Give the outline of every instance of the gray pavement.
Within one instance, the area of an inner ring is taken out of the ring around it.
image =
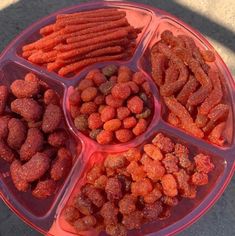
[[[232,0],[204,0],[198,1],[182,0],[168,1],[146,0],[142,1],[134,1],[151,5],[165,10],[175,15],[196,28],[209,39],[220,54],[235,77],[235,46],[234,42],[235,36],[235,2]],[[62,0],[0,0],[0,53],[12,39],[24,29],[37,20],[61,8],[88,1]],[[212,236],[216,235],[223,236],[231,236],[235,235],[235,177],[234,177],[223,195],[213,208],[191,227],[178,235],[182,236]],[[6,207],[2,201],[0,201],[0,236],[37,236],[41,235],[25,224]]]

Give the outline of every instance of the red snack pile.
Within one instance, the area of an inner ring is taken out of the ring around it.
[[[107,144],[115,142],[119,142],[123,143],[129,141],[133,138],[145,132],[150,121],[152,112],[151,95],[150,87],[143,73],[139,72],[133,73],[127,66],[121,66],[118,68],[114,65],[105,66],[102,70],[96,69],[89,72],[84,79],[80,81],[80,82],[71,95],[69,99],[71,116],[73,117],[76,128],[83,133],[87,134],[101,144]]]
[[[55,23],[41,28],[40,33],[43,38],[22,47],[22,56],[33,63],[46,66],[49,71],[56,71],[59,75],[64,76],[71,73],[76,73],[81,69],[91,64],[99,62],[125,59],[131,56],[136,46],[136,40],[142,29],[136,29],[127,22],[125,11],[120,11],[113,8],[108,8],[104,9],[94,10],[70,14],[64,14],[58,15]]]
[[[72,204],[65,207],[63,215],[67,222],[73,226],[80,235],[80,231],[86,231],[95,229],[99,232],[105,230],[108,235],[117,236],[126,236],[128,230],[140,229],[143,224],[153,221],[165,219],[170,216],[172,208],[178,204],[181,198],[187,198],[192,199],[196,198],[197,191],[197,187],[208,184],[208,173],[212,171],[214,167],[210,160],[210,157],[201,153],[196,155],[191,154],[187,147],[179,143],[175,143],[169,138],[160,133],[153,138],[152,143],[145,144],[142,151],[136,148],[132,148],[125,152],[116,154],[111,154],[106,157],[103,163],[95,164],[89,171],[86,176],[86,183],[81,188],[81,192],[73,200]]]
[[[216,61],[213,52],[207,50],[201,51],[196,45],[194,41],[191,37],[184,35],[174,36],[171,31],[166,30],[161,35],[161,40],[154,45],[151,50],[152,77],[159,88],[169,112],[167,119],[169,123],[184,130],[189,133],[199,138],[204,138],[217,145],[223,146],[226,140],[223,136],[223,132],[229,111],[229,106],[224,100],[224,90],[222,80],[222,76],[217,69],[212,69],[207,63]]]
[[[0,158],[10,163],[10,171],[13,182],[16,188],[20,191],[25,192],[31,188],[33,196],[40,199],[44,199],[54,194],[57,187],[57,182],[65,177],[69,172],[72,166],[72,156],[69,150],[65,147],[68,137],[67,133],[61,126],[63,118],[63,114],[60,105],[60,100],[58,94],[53,90],[44,82],[40,80],[32,73],[28,73],[23,80],[15,80],[10,86],[10,92],[5,85],[0,86]]]

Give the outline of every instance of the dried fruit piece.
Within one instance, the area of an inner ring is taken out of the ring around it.
[[[140,119],[136,125],[132,130],[132,132],[135,133],[133,134],[137,136],[145,132],[147,128],[147,121],[144,119]]]
[[[118,141],[122,142],[122,143],[130,141],[133,137],[133,135],[132,131],[131,131],[128,129],[120,129],[116,131],[115,130],[115,135]]]
[[[102,127],[103,123],[101,119],[101,115],[98,113],[92,113],[88,118],[88,127],[91,129],[97,129],[101,127]]]
[[[4,116],[1,116],[0,119],[0,139],[4,139],[7,138],[8,134],[9,130],[8,132],[8,123],[11,118],[9,117],[11,116],[7,116],[8,115]]]
[[[131,112],[130,111],[127,107],[120,107],[118,108],[117,109],[117,118],[121,120],[122,120],[129,116]]]
[[[74,90],[69,97],[69,101],[70,105],[75,105],[73,106],[79,105],[79,104],[81,100],[81,92],[80,94],[79,90]],[[84,91],[86,89],[85,87]]]
[[[102,73],[107,77],[110,77],[116,74],[118,70],[118,67],[115,65],[109,65],[107,66],[102,69]]]
[[[176,181],[173,175],[171,174],[167,174],[163,176],[161,180],[162,185],[165,196],[166,195],[170,197],[173,197],[177,195],[178,194],[177,185]]]
[[[122,123],[121,122],[119,119],[112,119],[104,123],[104,127],[103,125],[104,130],[111,131],[111,132],[114,131],[118,130],[121,126]]]
[[[12,162],[15,158],[15,154],[14,153],[8,145],[1,139],[0,140],[0,158],[1,158],[6,161],[8,162]]]
[[[52,89],[47,89],[44,93],[44,103],[47,105],[51,104],[50,103],[55,105],[59,105],[60,103],[60,99],[57,93]],[[70,103],[72,104],[71,101]]]
[[[143,111],[143,101],[137,96],[135,96],[133,97],[127,101],[127,106],[128,108],[132,113],[139,114]]]
[[[95,87],[89,87],[85,89],[84,89],[81,94],[81,97],[82,101],[87,102],[92,101],[96,96],[98,91],[97,90]]]
[[[86,102],[82,104],[80,108],[80,113],[83,114],[89,115],[95,112],[96,112],[98,107],[97,106],[94,102]]]
[[[74,124],[76,128],[80,131],[86,131],[86,130],[88,127],[88,121],[86,116],[84,115],[81,115],[77,116],[74,120]]]
[[[112,142],[113,138],[113,133],[109,131],[103,130],[97,135],[97,142],[101,144],[108,144]]]
[[[127,84],[123,83],[119,83],[121,84],[117,84],[112,88],[111,92],[114,98],[123,99],[123,100],[128,98],[130,96],[131,92],[130,88]]]

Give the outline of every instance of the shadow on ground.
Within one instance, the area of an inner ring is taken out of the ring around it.
[[[72,5],[89,1],[61,0],[22,0],[0,11],[0,51],[2,51],[10,41],[24,29],[37,20],[51,13],[64,7],[68,7]],[[203,218],[181,234],[181,236],[202,236],[227,235],[225,236],[235,235],[235,225],[234,227],[235,217],[234,213],[235,209],[235,202],[234,198],[235,194],[235,178],[233,178],[225,193],[215,206]],[[173,14],[200,31],[203,34],[222,44],[235,53],[235,46],[234,42],[235,34],[231,31],[218,23],[214,22],[205,16],[197,13],[173,1],[166,1],[146,0],[144,1],[138,0],[134,2],[145,3],[169,12]],[[9,211],[2,201],[0,203],[0,236],[16,236],[20,235],[27,236],[37,236],[41,235],[28,227]]]

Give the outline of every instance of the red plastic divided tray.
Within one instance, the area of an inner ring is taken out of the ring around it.
[[[132,235],[172,235],[186,228],[194,222],[211,207],[224,191],[232,177],[235,169],[234,119],[235,89],[232,77],[225,64],[213,48],[202,35],[175,17],[161,10],[138,4],[125,2],[95,2],[75,6],[61,10],[37,22],[24,31],[5,49],[0,58],[0,84],[7,84],[31,71],[38,75],[41,79],[48,82],[63,98],[63,109],[66,118],[67,128],[74,140],[71,147],[76,157],[72,170],[54,196],[46,200],[37,200],[28,193],[20,193],[15,188],[9,175],[9,165],[0,160],[0,193],[3,200],[20,218],[37,230],[44,234],[56,236],[60,235],[67,236],[75,235],[61,219],[61,213],[65,205],[78,189],[86,169],[93,163],[99,161],[99,152],[107,153],[120,152],[139,145],[149,140],[158,132],[162,132],[173,139],[186,144],[192,150],[209,154],[212,158],[215,168],[210,177],[208,185],[199,189],[196,199],[192,200],[183,199],[173,210],[171,217],[163,221],[158,221],[144,226],[141,230],[129,233]],[[151,78],[151,67],[149,57],[149,48],[159,39],[161,32],[167,29],[171,30],[176,35],[181,33],[191,36],[200,48],[212,50],[215,54],[217,60],[212,64],[219,69],[227,82],[228,98],[232,108],[226,127],[226,136],[229,144],[222,148],[211,144],[206,141],[195,138],[181,130],[173,127],[164,121],[164,106],[159,95],[158,90]],[[53,22],[59,13],[70,13],[101,8],[104,7],[114,7],[126,11],[128,20],[133,27],[144,27],[137,40],[137,47],[132,58],[127,61],[119,61],[93,64],[71,78],[64,78],[39,66],[32,64],[21,57],[21,49],[23,45],[39,38],[39,29],[44,26]],[[154,100],[154,114],[151,122],[146,132],[126,144],[100,145],[76,130],[69,113],[68,97],[71,92],[71,86],[75,86],[91,68],[100,68],[110,63],[118,65],[126,65],[134,71],[139,70],[145,73],[150,82]]]

